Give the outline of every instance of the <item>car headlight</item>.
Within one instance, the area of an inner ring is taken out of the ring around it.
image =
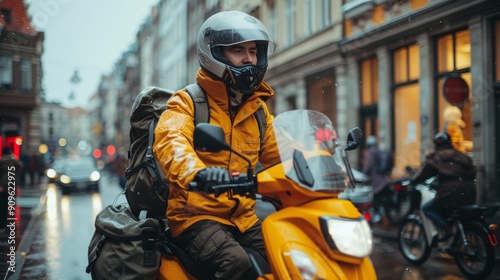
[[[97,171],[93,171],[90,175],[89,177],[90,181],[98,181],[100,178],[100,173]]]
[[[60,179],[59,179],[61,183],[65,184],[69,184],[71,182],[71,178],[69,176],[65,175],[61,175]]]
[[[50,168],[46,170],[46,176],[49,178],[53,179],[57,177],[57,173],[54,169]]]
[[[358,219],[351,219],[326,216],[320,217],[320,222],[323,234],[331,248],[339,251],[344,254],[355,257],[363,258],[371,254],[373,246],[373,242],[371,230],[366,220],[362,216]]]

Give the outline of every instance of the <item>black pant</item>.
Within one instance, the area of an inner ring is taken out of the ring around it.
[[[227,226],[211,220],[206,220],[195,223],[182,233],[182,234],[175,238],[175,242],[181,247],[187,251],[196,262],[207,270],[214,273],[215,279],[255,279],[257,275],[253,271],[248,255],[242,246],[252,249],[258,252],[263,258],[267,260],[264,242],[261,229],[261,222],[259,221],[252,227],[244,233],[240,233],[236,227]]]

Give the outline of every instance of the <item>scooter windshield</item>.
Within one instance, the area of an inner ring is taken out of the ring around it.
[[[328,117],[322,113],[311,110],[293,110],[279,114],[275,119],[273,123],[274,133],[285,173],[288,178],[298,183],[299,185],[314,191],[321,191],[338,193],[343,191],[347,187],[349,182],[346,171],[346,166],[341,156],[340,144],[337,133]]]

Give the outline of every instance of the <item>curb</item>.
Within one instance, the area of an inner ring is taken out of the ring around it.
[[[16,251],[16,268],[14,274],[7,270],[5,275],[4,280],[9,279],[13,277],[12,279],[19,279],[24,264],[30,248],[36,233],[37,232],[31,228],[35,227],[39,220],[41,216],[45,211],[44,206],[46,205],[47,199],[46,191],[40,198],[38,206],[34,210],[29,222],[26,227],[25,231],[22,236],[19,246]]]

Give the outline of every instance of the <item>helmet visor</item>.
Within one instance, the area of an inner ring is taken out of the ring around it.
[[[210,34],[205,34],[205,38],[206,42],[211,48],[218,47],[230,46],[236,44],[252,41],[263,41],[268,43],[267,53],[271,53],[274,51],[275,47],[274,43],[270,39],[268,35],[265,31],[258,29],[226,29],[224,30],[218,30],[220,31],[213,30],[205,31]]]

